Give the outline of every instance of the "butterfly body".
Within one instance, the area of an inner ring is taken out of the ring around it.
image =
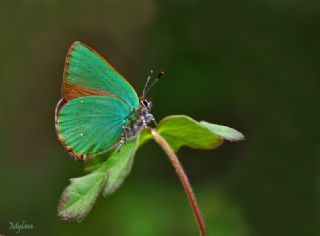
[[[62,143],[70,154],[79,160],[104,152],[113,148],[119,148],[126,142],[127,138],[133,136],[155,118],[150,112],[151,108],[151,103],[143,97],[139,99],[134,89],[105,59],[92,49],[83,43],[75,42],[70,48],[66,58],[63,83],[62,88],[62,98],[56,106],[55,119],[56,132],[58,136],[58,140]]]
[[[148,123],[152,122],[151,121],[155,122],[155,120],[153,116],[150,112],[152,105],[151,101],[146,101],[148,100],[145,99],[141,100],[139,109],[130,114],[127,118],[127,126],[124,127],[126,135],[130,136],[134,135],[142,129],[140,128],[146,127]]]

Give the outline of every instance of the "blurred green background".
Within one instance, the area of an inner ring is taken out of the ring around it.
[[[134,86],[141,93],[148,71],[152,69],[166,71],[165,77],[151,92],[154,105],[153,113],[158,120],[171,114],[185,114],[197,119],[230,126],[244,133],[248,140],[237,143],[226,143],[214,151],[201,151],[184,148],[178,153],[192,184],[208,227],[210,236],[310,236],[319,235],[319,167],[320,145],[319,141],[320,15],[320,4],[316,1],[281,0],[243,1],[152,0],[122,1],[109,0],[81,1],[35,0],[13,1],[0,1],[0,76],[1,80],[0,105],[1,136],[0,141],[0,235],[99,235],[122,236],[198,235],[196,224],[182,187],[166,156],[157,145],[151,142],[138,151],[131,174],[120,189],[108,198],[99,198],[93,209],[82,223],[60,221],[57,217],[58,200],[69,179],[83,175],[83,163],[73,161],[57,140],[54,128],[54,108],[59,99],[65,55],[72,42],[80,39],[104,55]],[[23,222],[33,224],[34,230],[24,230],[17,234],[9,229],[9,223]]]

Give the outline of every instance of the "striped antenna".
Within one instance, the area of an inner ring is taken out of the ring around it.
[[[161,71],[157,77],[155,79],[150,85],[148,88],[147,85],[148,84],[150,79],[149,76],[151,77],[149,74],[147,81],[145,88],[143,92],[143,97],[145,97],[145,96],[150,90],[157,82],[164,74],[164,71]]]
[[[153,70],[150,70],[149,74],[148,75],[146,83],[144,87],[142,97],[144,98],[146,94],[146,90],[150,80],[151,80],[153,74]]]

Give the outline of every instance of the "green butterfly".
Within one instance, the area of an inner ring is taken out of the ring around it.
[[[133,136],[150,122],[155,120],[153,116],[150,112],[152,104],[151,101],[145,98],[145,94],[157,80],[160,76],[147,88],[151,75],[149,75],[142,97],[138,98],[137,94],[134,89],[122,75],[116,70],[98,53],[88,46],[80,42],[74,42],[70,48],[66,57],[64,69],[62,89],[62,99],[58,102],[55,112],[55,122],[56,132],[59,140],[75,159],[82,160],[87,158],[114,148],[119,149],[126,141],[128,137]]]

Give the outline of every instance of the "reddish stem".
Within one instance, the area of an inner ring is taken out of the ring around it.
[[[206,228],[200,209],[193,191],[185,172],[181,164],[176,155],[172,149],[163,137],[158,134],[153,128],[151,132],[153,136],[155,141],[160,145],[168,156],[175,169],[178,176],[183,186],[193,210],[199,227],[200,233],[201,236],[205,236],[207,235]]]

